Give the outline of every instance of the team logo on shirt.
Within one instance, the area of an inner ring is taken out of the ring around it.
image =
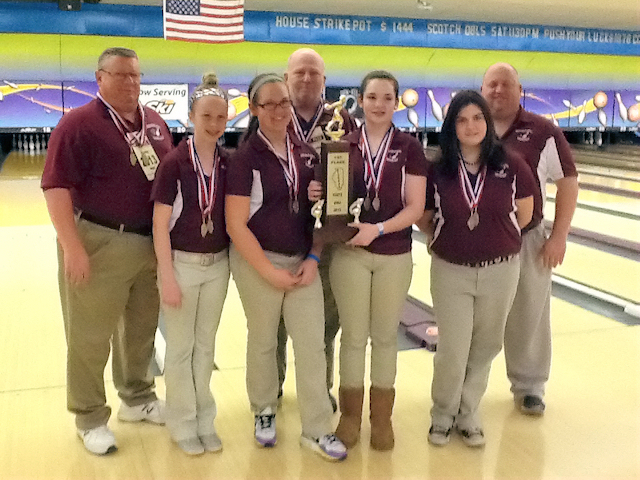
[[[401,151],[400,149],[396,150],[389,150],[386,160],[387,162],[394,163],[398,162]]]
[[[159,125],[151,123],[147,125],[147,131],[153,140],[160,141],[164,140],[164,136],[161,129]]]
[[[504,163],[503,163],[500,168],[500,170],[499,170],[494,173],[495,177],[500,178],[506,178],[507,176],[507,171],[509,167],[508,164]]]
[[[301,153],[300,156],[304,163],[306,167],[311,169],[314,166],[316,158],[313,154],[309,153]]]
[[[517,136],[516,137],[518,141],[522,142],[526,142],[530,141],[532,132],[532,129],[516,129],[515,131]]]

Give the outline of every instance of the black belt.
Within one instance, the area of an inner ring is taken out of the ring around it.
[[[134,233],[140,235],[147,236],[151,236],[152,232],[152,227],[135,227],[108,221],[97,217],[93,215],[86,212],[81,212],[80,218],[84,219],[90,222],[104,227],[122,232]]]

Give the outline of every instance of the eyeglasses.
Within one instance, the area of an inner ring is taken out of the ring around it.
[[[257,106],[263,108],[268,111],[275,111],[277,107],[279,107],[283,109],[288,109],[291,107],[292,103],[290,99],[283,99],[282,101],[278,103],[274,102],[267,102],[263,104],[257,104]]]
[[[120,81],[131,80],[136,81],[140,81],[144,74],[142,73],[128,73],[116,72],[112,72],[102,69],[99,70],[102,71],[114,77]]]

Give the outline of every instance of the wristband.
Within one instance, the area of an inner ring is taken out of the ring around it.
[[[380,236],[384,235],[384,227],[382,222],[380,222],[376,224],[376,225],[378,229],[378,236]]]
[[[320,258],[314,254],[310,253],[309,253],[306,258],[308,259],[312,259],[314,260],[318,263],[320,263]]]

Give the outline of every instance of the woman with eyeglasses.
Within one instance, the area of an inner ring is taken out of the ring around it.
[[[291,116],[291,99],[283,78],[275,74],[262,74],[253,79],[248,90],[249,106],[252,117],[247,133],[230,161],[227,180],[226,219],[228,232],[231,239],[230,264],[247,319],[247,389],[255,423],[255,439],[260,447],[274,447],[277,441],[275,417],[279,384],[276,360],[277,332],[281,314],[294,344],[297,392],[302,426],[301,444],[331,461],[341,460],[347,457],[346,448],[332,433],[331,419],[332,409],[326,390],[324,343],[323,293],[317,269],[321,247],[312,243],[313,219],[306,189],[313,177],[313,166],[317,161],[317,155],[312,148],[287,131]]]
[[[222,444],[215,430],[216,405],[210,386],[214,363],[215,338],[227,290],[229,277],[228,245],[229,241],[224,222],[224,178],[228,154],[216,144],[226,129],[228,105],[227,93],[219,88],[216,74],[207,74],[191,96],[189,117],[194,126],[194,134],[184,139],[159,167],[152,192],[154,202],[153,237],[158,264],[158,280],[167,344],[165,363],[166,405],[166,423],[171,437],[186,454],[195,455],[222,450]]]
[[[412,225],[422,216],[424,209],[427,162],[420,143],[414,137],[395,128],[392,119],[398,104],[399,84],[391,73],[379,70],[368,73],[362,81],[358,101],[364,112],[364,125],[344,138],[350,144],[349,159],[354,176],[354,196],[364,198],[359,224],[350,224],[358,229],[357,234],[344,245],[336,249],[330,268],[331,286],[336,299],[342,330],[340,350],[340,379],[339,398],[341,417],[336,434],[349,448],[358,442],[363,405],[367,343],[371,341],[369,406],[371,427],[370,446],[378,450],[388,450],[394,448],[394,436],[391,419],[395,396],[398,325],[412,277],[411,237]]]
[[[439,336],[433,371],[431,423],[428,439],[431,444],[441,446],[449,442],[454,426],[468,447],[481,447],[486,443],[479,413],[479,405],[487,386],[492,361],[502,348],[506,318],[515,295],[519,272],[520,230],[531,220],[533,209],[534,180],[530,170],[523,160],[505,152],[497,139],[488,106],[480,93],[468,90],[457,93],[449,105],[440,136],[441,153],[428,172],[426,213],[417,225],[428,235],[431,254],[431,290]]]

